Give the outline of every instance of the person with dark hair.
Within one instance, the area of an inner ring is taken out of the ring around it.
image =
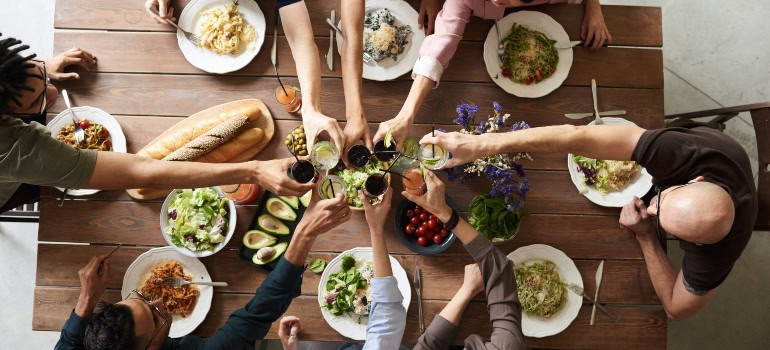
[[[287,177],[286,170],[294,163],[294,158],[211,165],[192,162],[175,162],[159,161],[133,154],[77,149],[51,137],[50,132],[44,125],[47,109],[56,99],[58,92],[49,80],[79,79],[79,73],[63,71],[70,66],[78,66],[87,71],[93,69],[97,62],[96,56],[87,51],[75,47],[47,61],[37,61],[34,54],[21,54],[30,47],[13,38],[0,39],[0,214],[23,204],[39,201],[40,185],[70,188],[88,188],[110,190],[145,187],[150,188],[187,188],[236,183],[251,183],[283,195],[302,195],[312,188],[312,184],[301,184]]]
[[[80,270],[81,292],[76,306],[63,328],[56,350],[83,349],[93,350],[164,349],[204,349],[253,350],[256,341],[264,338],[271,326],[287,309],[293,299],[301,294],[302,277],[310,249],[318,236],[349,220],[351,212],[343,195],[339,193],[335,198],[324,200],[319,199],[318,191],[314,190],[311,202],[297,226],[289,246],[275,268],[262,283],[251,301],[231,315],[223,326],[208,339],[191,334],[180,338],[168,338],[172,320],[171,316],[165,311],[161,300],[153,300],[136,290],[116,304],[100,303],[95,314],[93,310],[105,289],[111,265],[105,256],[94,257],[88,265]],[[297,338],[296,330],[290,334],[293,340]]]

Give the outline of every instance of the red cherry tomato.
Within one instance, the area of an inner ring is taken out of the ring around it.
[[[417,235],[422,237],[422,236],[426,235],[426,234],[428,230],[426,226],[422,226],[418,228],[416,232],[417,232]]]
[[[414,211],[410,209],[406,211],[406,217],[410,218],[414,216]]]
[[[414,235],[416,231],[415,227],[412,225],[407,225],[405,229],[406,233],[410,235]]]
[[[441,244],[443,241],[443,237],[439,234],[437,234],[433,236],[433,242],[436,244]]]
[[[526,86],[527,85],[531,85],[532,81],[533,83],[533,78],[529,76],[528,76],[525,81]]]
[[[415,225],[416,226],[420,224],[420,220],[419,219],[417,216],[413,216],[409,221],[411,225]]]
[[[421,213],[419,217],[420,221],[424,221],[422,222],[428,221],[429,217],[430,216],[426,213]]]
[[[422,246],[426,246],[428,243],[428,241],[426,237],[422,236],[417,239],[417,243]]]
[[[431,220],[438,221],[437,217],[435,215],[431,214],[429,216],[429,220]]]
[[[505,77],[509,77],[510,75],[510,69],[506,68],[503,68],[502,71],[502,75]]]
[[[110,136],[108,131],[106,128],[102,127],[102,128],[97,135],[100,139],[106,139]]]
[[[112,142],[110,140],[106,140],[104,143],[105,148],[109,150],[112,150]]]
[[[447,237],[449,233],[448,230],[442,228],[439,232],[439,234],[443,237]]]
[[[541,81],[543,78],[541,71],[538,69],[536,69],[535,74],[534,76],[536,81]]]
[[[416,207],[413,211],[414,216],[419,216],[422,211],[420,210],[422,209],[417,208]]]
[[[436,220],[432,219],[428,221],[428,227],[432,230],[436,230],[439,228],[438,223]]]
[[[87,120],[83,119],[78,122],[78,124],[81,128],[85,130],[86,129],[90,126],[90,122]]]

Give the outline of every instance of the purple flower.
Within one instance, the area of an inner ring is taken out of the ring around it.
[[[496,101],[494,101],[493,104],[494,111],[498,114],[500,114],[502,109],[501,105]]]
[[[485,121],[481,121],[477,127],[476,126],[476,130],[479,134],[483,134],[486,133],[486,123]]]
[[[511,130],[514,131],[516,131],[530,128],[530,125],[524,121],[520,121],[516,123],[515,123],[511,126]]]

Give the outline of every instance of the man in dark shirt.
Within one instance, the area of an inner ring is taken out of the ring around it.
[[[693,316],[713,297],[716,289],[725,279],[750,239],[758,211],[757,194],[748,155],[737,142],[720,132],[694,123],[684,123],[677,127],[655,130],[645,130],[634,125],[554,126],[527,129],[509,133],[487,134],[478,136],[455,133],[436,133],[435,138],[427,134],[419,143],[439,145],[453,154],[445,167],[453,167],[487,155],[511,152],[568,152],[597,159],[614,160],[633,160],[645,167],[652,176],[657,192],[648,205],[636,197],[621,210],[620,224],[635,234],[641,248],[654,288],[670,318],[681,319]],[[685,252],[681,271],[676,273],[657,237],[666,232],[680,239],[680,245]]]
[[[235,311],[226,322],[213,336],[206,338],[190,335],[179,338],[168,338],[172,317],[166,313],[160,300],[146,300],[140,295],[131,294],[127,299],[115,304],[101,304],[98,313],[94,314],[93,310],[105,289],[111,265],[105,256],[95,257],[80,271],[81,291],[77,304],[63,328],[60,339],[56,346],[56,350],[83,349],[95,350],[132,349],[233,349],[254,350],[255,342],[265,336],[273,323],[287,310],[293,298],[300,295],[303,274],[306,258],[317,236],[348,220],[351,212],[342,194],[333,199],[319,200],[317,193],[314,189],[312,202],[298,224],[288,248],[276,267],[261,284],[254,297],[244,308]]]

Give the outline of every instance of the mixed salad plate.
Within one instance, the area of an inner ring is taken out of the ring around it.
[[[227,199],[218,187],[209,187],[207,188],[185,189],[178,189],[171,192],[165,200],[160,213],[160,225],[163,236],[167,243],[181,253],[191,257],[204,257],[212,255],[222,249],[232,237],[234,233],[236,220],[236,213],[234,203]]]

